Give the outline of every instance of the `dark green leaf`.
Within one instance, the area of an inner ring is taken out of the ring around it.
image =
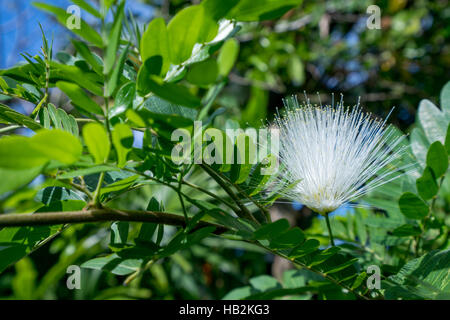
[[[432,169],[436,177],[438,178],[442,176],[446,173],[449,164],[448,155],[447,151],[441,142],[437,141],[432,144],[428,150],[426,162],[427,160],[427,165]]]
[[[225,1],[221,0],[205,0],[200,4],[203,6],[205,10],[205,14],[211,16],[215,21],[219,21],[221,18],[225,17],[230,10],[239,3],[239,0],[229,0]]]
[[[289,257],[294,258],[296,258],[304,256],[313,252],[319,248],[320,244],[319,240],[313,239],[308,239],[303,243],[301,244],[296,247],[289,253]]]
[[[142,264],[143,260],[141,259],[125,259],[121,258],[118,254],[115,253],[104,257],[95,258],[88,261],[82,264],[81,267],[84,268],[107,271],[117,275],[127,275],[137,271]]]
[[[92,113],[102,115],[103,111],[99,105],[89,97],[87,95],[78,85],[71,83],[63,81],[58,81],[55,85],[59,88],[65,93],[67,94],[72,101],[72,104],[78,108],[82,112]]]
[[[436,195],[438,191],[438,187],[435,176],[433,171],[430,167],[426,167],[421,177],[416,180],[416,184],[418,192],[421,197],[426,200],[430,199]]]
[[[125,1],[121,1],[121,2],[117,8],[116,14],[114,18],[112,27],[108,37],[108,42],[106,47],[106,51],[104,61],[104,67],[103,74],[109,74],[114,66],[116,59],[117,50],[119,45],[122,27],[123,26],[122,22],[124,14],[124,9]]]
[[[275,249],[292,248],[304,242],[305,238],[305,236],[301,229],[297,227],[295,227],[277,236],[273,237],[271,241],[270,242],[270,247]]]
[[[35,197],[35,200],[41,202],[45,205],[49,205],[50,203],[55,202],[67,200],[84,200],[82,196],[76,192],[66,188],[62,187],[46,187],[46,188],[39,190]]]
[[[115,244],[126,244],[128,239],[129,228],[130,228],[129,222],[121,221],[117,222],[112,223],[111,228],[111,236],[110,243],[114,245]]]
[[[240,0],[239,4],[232,9],[227,16],[238,21],[257,21],[273,19],[278,18],[291,9],[299,5],[303,0],[259,0],[256,2],[253,0]]]
[[[42,128],[42,126],[31,118],[20,113],[14,110],[7,106],[0,103],[0,122],[13,124],[17,124],[25,126],[33,130],[37,130]]]
[[[133,82],[128,82],[121,87],[118,91],[114,102],[114,106],[109,110],[110,114],[109,113],[110,118],[124,114],[127,109],[131,108],[136,95],[136,84]]]
[[[106,94],[108,97],[112,95],[115,91],[117,87],[119,84],[120,76],[121,76],[128,53],[129,48],[130,44],[127,44],[127,45],[122,51],[120,55],[116,65],[112,72],[111,76],[107,84],[107,90]]]
[[[102,67],[98,60],[95,58],[90,49],[85,43],[80,41],[74,40],[72,40],[72,43],[75,48],[80,55],[88,62],[96,73],[101,74],[102,74]]]
[[[421,231],[419,227],[409,224],[405,224],[393,230],[393,235],[398,237],[402,237],[417,236],[421,234]]]
[[[262,226],[254,232],[253,238],[258,240],[267,239],[271,239],[279,235],[285,231],[289,228],[289,222],[285,219],[281,219],[269,224],[267,224]]]
[[[414,193],[406,192],[400,197],[399,202],[399,206],[402,213],[408,218],[413,219],[417,219],[419,220],[425,217],[428,213],[429,209],[427,204],[417,196]]]

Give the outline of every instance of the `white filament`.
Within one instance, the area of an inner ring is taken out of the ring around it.
[[[299,181],[285,196],[301,203],[318,213],[325,214],[335,210],[343,204],[354,200],[372,190],[400,176],[400,169],[390,165],[402,156],[405,151],[405,147],[399,147],[404,136],[397,137],[388,125],[373,118],[370,114],[362,112],[359,104],[352,109],[344,107],[342,102],[336,106],[313,106],[308,102],[306,106],[300,106],[296,99],[288,101],[294,104],[287,107],[286,115],[276,117],[275,124],[280,130],[280,148],[279,159],[281,166],[281,178],[291,184]]]

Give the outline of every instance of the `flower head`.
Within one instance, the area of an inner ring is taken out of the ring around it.
[[[285,100],[287,111],[283,116],[277,115],[275,125],[279,128],[280,142],[279,158],[281,171],[279,176],[286,182],[294,185],[286,195],[289,199],[298,201],[318,213],[327,214],[348,202],[356,199],[371,190],[400,176],[400,169],[391,165],[404,154],[405,150],[400,144],[404,137],[397,135],[393,129],[376,119],[370,114],[364,113],[358,105],[352,109],[344,107],[342,102],[335,107],[327,106],[313,106],[309,103],[305,106],[300,106],[296,99]]]

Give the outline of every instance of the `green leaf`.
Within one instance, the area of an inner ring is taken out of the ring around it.
[[[265,159],[268,161],[262,161],[258,163],[250,175],[250,179],[248,183],[248,188],[247,193],[251,196],[258,194],[263,189],[266,184],[270,179],[271,175],[262,173],[268,173],[261,171],[267,168],[271,161],[277,161],[274,155],[270,155]]]
[[[447,116],[450,117],[450,81],[446,83],[442,89],[440,95],[440,101],[442,110],[446,112]]]
[[[68,165],[76,162],[81,155],[82,151],[81,145],[78,139],[71,134],[67,132],[59,130],[47,130],[43,129],[38,131],[34,136],[30,138],[21,136],[8,136],[0,139],[0,167],[14,169],[27,169],[41,166],[51,160],[55,160]]]
[[[311,261],[308,262],[308,266],[312,267],[313,266],[321,264],[335,255],[341,250],[339,247],[331,247],[329,248],[319,252],[312,257]]]
[[[251,171],[253,165],[256,161],[256,153],[257,143],[252,136],[245,133],[240,133],[236,138],[236,142],[234,148],[234,160],[232,165],[231,163],[230,178],[231,181],[237,184],[241,184],[247,180]]]
[[[267,239],[271,239],[289,229],[289,224],[288,220],[284,219],[280,219],[272,223],[263,225],[253,233],[253,238],[257,240]]]
[[[304,242],[305,238],[305,236],[303,232],[300,228],[296,227],[293,228],[273,238],[270,243],[270,247],[275,249],[292,248]]]
[[[436,250],[430,252],[419,258],[411,260],[403,266],[397,274],[388,278],[388,280],[383,282],[383,287],[387,287],[385,295],[385,299],[393,299],[404,298],[405,294],[397,295],[400,293],[410,293],[411,298],[417,299],[417,297],[428,299],[450,299],[450,280],[449,276],[450,254],[450,249],[440,251]]]
[[[107,194],[113,192],[121,191],[126,189],[130,187],[135,184],[135,182],[141,177],[138,175],[134,175],[129,177],[128,177],[115,182],[107,185],[107,186],[102,187],[101,191],[101,195]]]
[[[110,243],[113,244],[125,244],[127,243],[130,226],[129,222],[123,221],[118,221],[120,222],[116,222],[112,223],[111,228],[111,236]]]
[[[345,262],[326,270],[326,274],[331,274],[339,272],[355,264],[359,259],[358,258],[354,258]]]
[[[167,101],[156,96],[152,96],[145,101],[142,107],[138,112],[149,124],[153,124],[155,122],[160,122],[164,124],[169,125],[176,128],[190,126],[196,118],[197,112],[196,110],[179,105],[171,103]]]
[[[395,236],[399,237],[403,237],[416,236],[421,235],[421,229],[417,226],[416,226],[409,224],[405,224],[393,230],[392,234]]]
[[[5,136],[0,139],[0,167],[4,168],[17,169],[27,169],[36,167],[41,166],[48,161],[47,157],[43,156],[40,152],[32,151],[32,147],[31,138],[20,136]]]
[[[205,15],[203,6],[199,5],[194,5],[186,8],[177,13],[173,19],[169,23],[167,28],[168,32],[169,48],[172,48],[169,52],[172,64],[180,64],[188,59],[191,55],[195,44],[211,41],[217,33],[218,27],[217,23],[209,16]]]
[[[230,10],[239,3],[240,0],[229,0],[225,1],[221,0],[205,0],[201,2],[201,4],[205,10],[205,15],[212,17],[215,21],[219,21],[221,18],[225,17]]]
[[[149,24],[141,39],[140,46],[140,53],[143,62],[150,58],[154,56],[160,56],[162,60],[162,64],[161,71],[159,75],[165,75],[169,69],[170,63],[169,49],[168,38],[168,34],[164,19],[160,17],[152,20]]]
[[[115,64],[117,51],[119,45],[122,27],[123,27],[122,21],[123,21],[125,1],[122,1],[119,5],[117,9],[113,24],[108,37],[108,42],[106,46],[106,49],[104,61],[104,68],[103,73],[108,74],[110,73]]]
[[[281,286],[279,282],[273,277],[266,275],[262,275],[253,278],[249,281],[250,283],[256,290],[264,292],[265,291],[281,288]]]
[[[109,98],[114,93],[119,83],[120,79],[120,77],[122,74],[125,62],[127,57],[130,44],[127,44],[125,48],[122,51],[119,57],[118,61],[113,70],[110,78],[107,84],[107,89],[106,94]]]
[[[105,129],[101,124],[95,123],[89,123],[84,126],[82,133],[85,142],[91,155],[93,155],[96,164],[101,164],[105,163],[108,159],[109,154],[111,145],[109,140],[108,135]]]
[[[239,43],[236,39],[232,38],[226,41],[223,45],[221,49],[217,59],[217,63],[219,67],[219,75],[224,77],[228,76],[236,61],[239,53]]]
[[[62,129],[61,119],[60,118],[58,114],[58,112],[55,106],[51,103],[49,103],[47,108],[49,115],[54,127],[57,129]]]
[[[449,125],[447,129],[447,132],[445,142],[445,147],[447,151],[447,152],[450,156],[450,122]]]
[[[69,29],[74,33],[80,36],[89,42],[100,48],[103,47],[103,42],[101,36],[88,24],[84,20],[80,20],[80,28]],[[69,19],[73,19],[72,15],[61,8],[47,4],[38,2],[33,2],[34,6],[40,9],[51,13],[55,15],[59,23],[61,23],[64,27]]]
[[[98,84],[104,80],[97,74],[93,72],[88,72],[79,68],[76,66],[60,64],[54,61],[50,61],[50,77],[51,83],[60,81],[71,82],[76,84],[80,87],[85,89],[97,96],[103,96],[103,88]]]
[[[363,283],[367,276],[367,274],[366,272],[362,272],[362,273],[358,275],[358,276],[353,283],[351,287],[352,290],[354,290],[360,286]]]
[[[244,299],[254,293],[256,293],[254,289],[250,286],[244,286],[246,287],[237,288],[232,290],[225,295],[222,299],[225,300],[239,300]]]
[[[114,105],[109,111],[110,112],[109,116],[111,118],[125,113],[127,109],[131,108],[136,95],[136,84],[133,82],[128,82],[119,89],[115,98]]]
[[[36,167],[28,169],[13,169],[9,168],[5,169],[0,167],[0,181],[3,181],[0,184],[0,195],[10,191],[15,190],[26,184],[30,182],[37,176],[41,173],[42,167]]]
[[[36,150],[45,157],[50,160],[56,160],[64,164],[69,165],[75,163],[80,157],[82,153],[82,147],[80,141],[74,136],[66,131],[56,130],[41,130],[29,140],[31,140],[32,148]]]
[[[89,175],[102,172],[113,171],[119,171],[119,169],[117,168],[112,167],[108,166],[95,166],[93,167],[87,168],[71,171],[61,174],[57,176],[57,179],[67,179]]]
[[[173,64],[180,64],[186,60],[191,56],[192,50],[199,36],[204,13],[203,7],[199,6],[190,6],[178,12],[168,25],[168,37],[170,50],[169,53]]]
[[[77,5],[84,10],[97,18],[101,19],[102,17],[102,15],[93,7],[84,0],[71,0],[73,3]]]
[[[108,271],[114,274],[119,275],[127,275],[136,272],[140,267],[142,265],[143,259],[125,259],[121,258],[118,254],[115,253],[104,257],[95,258],[88,261],[82,264],[81,267],[91,269],[97,270]]]
[[[446,115],[434,105],[431,101],[425,99],[420,102],[418,112],[417,111],[419,121],[422,127],[429,142],[432,143],[436,141],[440,141],[444,143],[445,136],[448,123],[448,119],[446,119]]]
[[[287,69],[289,77],[291,80],[294,86],[300,86],[304,83],[305,79],[305,70],[304,65],[302,61],[298,55],[292,55],[289,59]]]
[[[249,124],[254,127],[258,127],[261,123],[261,119],[265,119],[267,114],[268,100],[269,96],[267,91],[255,86],[252,86],[250,92],[250,98],[245,108],[242,112],[242,116],[241,123],[248,125]]]
[[[212,83],[214,83],[217,79],[218,73],[218,69],[217,62],[213,59],[209,59],[204,61],[192,64],[190,67],[188,74],[187,72],[186,80],[193,84],[200,86],[207,86]]]
[[[408,218],[413,219],[417,219],[419,220],[423,218],[427,215],[429,210],[427,204],[417,196],[410,192],[406,192],[400,197],[399,202],[399,207],[402,213]]]
[[[435,176],[432,169],[430,167],[426,167],[421,177],[416,180],[416,186],[419,194],[422,198],[426,200],[430,199],[436,195],[439,189],[436,180]]]
[[[34,199],[39,202],[41,202],[45,205],[50,205],[52,202],[56,202],[68,200],[84,200],[82,196],[76,192],[66,188],[62,187],[46,187],[46,188],[39,190],[36,195]]]
[[[280,17],[288,11],[297,6],[303,1],[301,0],[260,0],[256,1],[252,0],[240,0],[239,4],[232,9],[227,16],[228,18],[237,20],[238,21],[258,21],[274,19]]]
[[[137,89],[140,95],[143,96],[147,95],[151,90],[151,88],[148,83],[150,80],[151,75],[157,75],[161,73],[162,61],[162,56],[153,56],[144,61],[144,62],[141,66],[138,73],[137,78],[136,85],[137,83]]]
[[[178,84],[172,83],[165,83],[163,79],[159,77],[151,74],[147,80],[147,86],[148,90],[152,92],[156,95],[166,100],[175,104],[181,105],[192,108],[198,108],[201,104],[201,100],[190,92],[188,88],[184,86]]]
[[[128,154],[131,150],[133,143],[133,135],[132,131],[129,126],[125,124],[119,123],[114,128],[112,132],[112,141],[117,154],[118,167],[123,167],[126,163]]]
[[[31,118],[20,113],[14,110],[7,106],[0,103],[0,123],[18,124],[21,125],[25,126],[33,130],[37,130],[42,128],[42,126]]]
[[[87,95],[78,85],[71,83],[63,81],[58,81],[55,85],[59,88],[65,93],[67,94],[72,101],[72,104],[77,107],[78,110],[85,113],[92,113],[96,114],[103,115],[103,111],[101,107],[89,97]]]
[[[448,168],[448,155],[447,151],[441,142],[437,141],[432,144],[428,150],[427,157],[426,161],[428,166],[432,169],[436,177],[438,178],[444,175]]]
[[[306,241],[296,247],[289,253],[289,257],[294,258],[296,258],[304,256],[309,254],[315,251],[320,247],[320,243],[318,240],[314,239],[307,239]]]
[[[422,166],[423,167],[425,167],[426,163],[426,155],[430,144],[427,139],[425,135],[425,134],[421,128],[416,127],[412,130],[410,138],[411,140],[411,148],[415,157]]]
[[[68,115],[64,110],[60,108],[56,109],[56,107],[50,102],[47,107],[41,108],[39,112],[39,119],[46,129],[51,129],[51,121],[54,128],[61,129],[68,132],[73,134],[74,136],[78,137],[79,131],[78,125],[75,119],[72,115]]]
[[[94,56],[92,53],[90,48],[83,42],[72,39],[72,43],[77,52],[90,64],[94,71],[98,74],[102,74],[102,72],[103,68],[99,62]]]

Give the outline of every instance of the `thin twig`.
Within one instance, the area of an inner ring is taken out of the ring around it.
[[[11,126],[0,128],[0,133],[4,133],[17,129],[23,127],[19,125],[11,125]]]
[[[207,165],[203,164],[200,164],[200,167],[206,171],[224,190],[227,193],[240,209],[240,213],[236,213],[239,215],[242,215],[242,217],[253,221],[258,223],[258,222],[253,216],[245,205],[241,202],[239,198],[234,192],[221,178],[216,172]]]

